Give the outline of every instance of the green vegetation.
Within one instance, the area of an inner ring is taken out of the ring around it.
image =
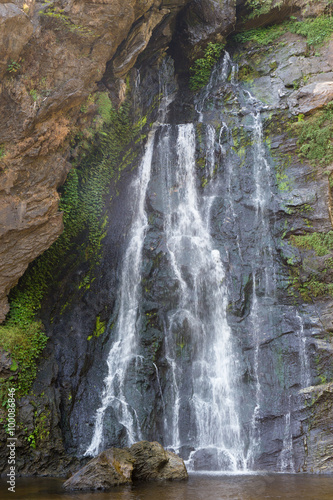
[[[302,114],[298,121],[292,125],[291,130],[296,133],[298,137],[299,153],[300,157],[307,158],[314,165],[319,164],[324,166],[332,163],[333,159],[333,101],[316,113],[305,120]]]
[[[319,16],[315,18],[302,19],[304,20],[297,22],[288,22],[287,27],[288,31],[304,36],[306,38],[309,45],[318,45],[322,43],[329,38],[333,31],[333,18],[330,16]]]
[[[92,339],[93,337],[97,337],[97,338],[105,332],[106,328],[106,323],[105,321],[101,321],[100,316],[97,316],[96,319],[96,323],[95,328],[93,334],[87,338],[88,341]]]
[[[2,400],[6,399],[9,386],[17,389],[16,397],[21,396],[28,393],[36,376],[37,370],[36,362],[40,354],[44,348],[47,342],[47,337],[41,330],[41,323],[34,321],[26,322],[24,327],[24,322],[17,324],[10,320],[5,326],[0,326],[0,347],[5,350],[10,352],[13,360],[11,371],[19,369],[16,380],[14,374],[9,378],[6,383],[2,382],[0,389],[0,396]]]
[[[0,159],[4,158],[6,154],[5,152],[5,148],[4,144],[0,144]]]
[[[19,395],[27,394],[36,375],[36,361],[46,344],[47,340],[41,323],[35,320],[36,314],[40,308],[44,295],[52,283],[57,283],[63,264],[75,256],[75,260],[89,261],[90,270],[84,279],[83,294],[93,280],[92,273],[100,258],[101,252],[101,242],[106,233],[107,218],[104,212],[104,201],[111,181],[116,183],[120,175],[120,171],[128,165],[129,159],[124,160],[127,154],[126,147],[141,131],[143,121],[134,126],[130,117],[130,103],[128,99],[117,112],[113,107],[107,93],[101,93],[97,100],[99,117],[95,123],[95,132],[91,129],[89,142],[79,134],[73,141],[73,146],[82,140],[80,159],[75,162],[77,166],[71,170],[65,183],[61,190],[60,208],[63,213],[64,232],[50,248],[30,265],[28,270],[10,295],[11,308],[4,325],[0,327],[0,346],[11,353],[13,359],[19,368],[17,382],[13,376],[11,386],[17,387]],[[106,325],[97,318],[94,335],[100,336]],[[78,238],[84,234],[84,243],[78,248]]]
[[[330,253],[333,249],[333,231],[329,231],[328,233],[318,233],[316,232],[303,235],[294,235],[290,237],[290,240],[294,246],[301,248],[310,250],[314,250],[317,256],[324,256]]]
[[[46,1],[43,5],[48,5],[47,10],[40,10],[39,13],[42,16],[53,18],[61,22],[62,24],[68,31],[82,35],[90,35],[94,34],[93,31],[86,27],[74,24],[69,18],[68,16],[64,14],[64,9],[60,9],[59,7],[53,7],[50,1]]]
[[[333,246],[333,230],[326,233],[313,232],[302,235],[293,235],[288,238],[293,246],[305,251],[300,265],[293,261],[287,262],[290,267],[290,285],[289,294],[296,297],[300,295],[303,300],[310,301],[314,298],[329,295],[333,296],[333,285],[332,280],[333,260],[332,256]],[[296,121],[288,125],[290,136],[297,137],[298,148],[297,153],[300,158],[309,160],[314,167],[324,167],[331,164],[333,160],[333,103],[330,103],[309,117],[299,114]],[[314,209],[310,204],[305,204],[300,207],[291,209],[289,213],[298,213],[302,216]],[[317,168],[312,175],[327,174],[331,185],[332,182],[330,171],[323,172]],[[311,221],[304,217],[304,221],[308,228],[312,226]],[[283,169],[279,179],[283,184]],[[281,237],[285,237],[286,230]]]
[[[260,27],[234,35],[233,39],[235,42],[242,43],[251,42],[260,46],[264,46],[268,45],[276,40],[285,33],[289,31],[289,32],[301,35],[305,37],[309,45],[319,45],[329,38],[333,32],[333,18],[330,16],[319,16],[315,18],[309,18],[298,21],[294,19],[287,20],[280,24],[263,27]]]
[[[248,19],[252,19],[261,15],[264,14],[268,13],[272,8],[274,0],[246,0],[245,5],[254,11],[249,14]],[[275,3],[274,7],[279,8],[283,4],[283,0],[279,0],[279,1]]]
[[[333,296],[333,283],[327,283],[318,280],[318,278],[314,276],[310,276],[307,280],[303,281],[301,277],[299,268],[295,268],[295,270],[291,274],[290,284],[292,285],[292,289],[289,290],[289,295],[296,296],[295,292],[292,290],[296,290],[300,295],[304,301],[310,301],[314,298],[329,295]]]
[[[48,420],[50,416],[50,410],[44,411],[38,415],[38,411],[35,409],[34,416],[34,428],[32,433],[31,433],[25,438],[29,444],[31,448],[36,449],[38,443],[40,443],[44,440],[49,436],[48,424]],[[27,429],[24,430],[27,431]]]
[[[264,27],[260,27],[243,32],[237,34],[233,36],[233,41],[238,43],[242,43],[251,42],[261,46],[266,46],[273,42],[281,36],[287,31],[286,27],[284,22],[283,24]]]
[[[31,89],[29,93],[35,103],[38,99],[38,97],[39,97],[37,92],[36,89]]]
[[[210,76],[212,68],[219,58],[223,49],[226,44],[220,43],[215,43],[209,42],[205,50],[203,58],[198,58],[190,69],[191,74],[190,79],[190,90],[196,91],[202,88],[208,83]]]
[[[303,258],[302,267],[294,266],[290,269],[291,277],[291,284],[294,289],[297,290],[303,299],[308,301],[315,297],[327,295],[333,296],[333,283],[330,282],[330,277],[332,273],[333,265],[333,257],[325,258],[324,265],[325,269],[316,271],[317,264],[315,256],[322,257],[330,255],[333,249],[333,231],[326,233],[321,233],[315,232],[302,235],[294,235],[289,238],[292,245],[301,249],[314,251],[315,255]],[[308,273],[311,268],[315,270]],[[290,295],[295,295],[291,290]]]
[[[276,177],[278,188],[281,191],[290,191],[291,189],[290,182],[288,177],[285,173],[284,171],[277,171],[276,173]]]
[[[7,67],[7,71],[10,73],[16,73],[21,67],[22,66],[18,63],[20,62],[14,61],[12,58],[11,61],[8,65]]]

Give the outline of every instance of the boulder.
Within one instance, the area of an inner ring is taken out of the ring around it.
[[[180,480],[187,479],[188,476],[185,465],[182,459],[175,454],[166,450],[157,442],[141,441],[132,445],[129,451],[135,459],[135,462],[133,474],[133,480],[142,481],[175,480]]]
[[[89,462],[64,483],[64,488],[70,490],[101,490],[108,489],[114,486],[122,485],[131,483],[134,459],[127,449],[110,448],[101,453]]]
[[[159,472],[155,480],[183,480],[188,479],[188,474],[183,460],[177,455],[171,452],[166,450],[166,454],[168,459],[168,461],[164,466]]]
[[[157,480],[159,472],[167,464],[168,460],[166,452],[162,446],[157,442],[140,441],[140,442],[134,444],[129,450],[135,461],[135,468],[133,474],[133,480],[144,481]]]
[[[188,476],[185,465],[182,459],[175,454],[166,450],[157,442],[140,441],[129,448],[122,449],[112,448],[104,451],[89,462],[64,483],[63,488],[70,490],[81,490],[108,489],[114,486],[128,484],[137,481],[186,480]]]

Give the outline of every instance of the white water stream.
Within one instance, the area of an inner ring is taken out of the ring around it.
[[[164,352],[171,389],[168,394],[163,393],[164,385],[158,364],[152,363],[162,404],[165,446],[179,452],[186,446],[190,451],[187,457],[187,468],[196,470],[202,468],[199,464],[209,460],[213,470],[238,472],[253,468],[261,447],[261,408],[263,395],[260,368],[262,325],[261,311],[263,303],[269,308],[274,304],[276,293],[275,255],[268,214],[272,196],[272,172],[265,152],[261,117],[262,105],[248,91],[243,91],[241,101],[249,116],[253,147],[252,169],[253,189],[249,197],[254,213],[254,224],[258,229],[255,251],[256,257],[251,264],[252,284],[249,321],[251,325],[253,361],[252,417],[248,423],[248,441],[246,445],[240,416],[241,406],[239,385],[240,371],[240,353],[227,320],[228,294],[225,265],[211,235],[211,213],[218,187],[213,185],[217,160],[222,163],[226,178],[225,219],[235,224],[237,217],[233,195],[233,165],[227,160],[232,136],[227,125],[224,121],[218,132],[212,124],[205,125],[205,168],[208,184],[203,195],[198,188],[196,164],[196,139],[195,127],[192,123],[176,125],[165,124],[166,112],[170,99],[165,98],[159,114],[162,123],[155,124],[148,138],[144,156],[132,187],[133,199],[133,217],[121,274],[119,310],[113,333],[113,343],[107,360],[108,370],[100,406],[96,412],[93,436],[85,455],[96,455],[103,449],[104,421],[108,409],[112,407],[113,417],[125,428],[127,445],[145,437],[135,404],[129,402],[126,392],[126,385],[142,360],[139,347],[142,257],[145,240],[149,225],[145,206],[153,168],[158,170],[160,191],[163,195],[163,239],[171,278],[175,286],[173,306],[167,311],[164,323]],[[210,82],[197,103],[198,121],[202,123],[204,106],[215,80],[225,82],[230,74],[235,91],[240,92],[236,81],[237,68],[227,53],[219,70],[215,68]],[[277,465],[282,470],[293,471],[292,445],[291,402],[289,398],[289,410],[285,416],[285,430],[282,449]],[[309,386],[310,376],[302,318],[296,313],[299,324],[299,349],[302,368],[302,386]],[[244,264],[239,233],[236,241],[240,262]],[[215,146],[220,147],[220,161],[216,157]],[[183,353],[190,357],[190,363],[183,362]],[[227,146],[221,143],[225,134]],[[183,422],[186,412],[187,424]]]

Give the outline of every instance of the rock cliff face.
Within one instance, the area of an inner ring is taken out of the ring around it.
[[[162,52],[171,42],[171,54],[179,61],[178,46],[187,58],[186,67],[209,41],[223,41],[229,33],[280,21],[291,14],[297,17],[318,15],[328,10],[328,2],[270,2],[270,10],[243,22],[243,16],[251,12],[248,2],[203,0],[115,1],[103,2],[73,2],[1,4],[0,110],[5,119],[0,122],[0,321],[4,320],[8,307],[6,296],[33,259],[49,247],[62,231],[62,214],[58,212],[59,189],[70,169],[69,156],[70,142],[78,131],[93,124],[94,110],[87,116],[81,111],[97,88],[110,91],[116,105],[124,99],[125,79],[129,74],[133,105],[146,118],[145,135],[157,115],[153,105],[163,89],[158,72]],[[256,463],[257,468],[291,467],[290,456],[294,453],[294,470],[331,471],[331,365],[332,299],[322,288],[331,283],[329,256],[316,255],[312,247],[291,245],[292,238],[309,232],[325,233],[331,230],[331,166],[314,168],[308,159],[300,163],[298,136],[293,122],[316,115],[332,98],[333,51],[332,40],[314,50],[300,34],[286,33],[263,48],[252,41],[230,42],[228,49],[238,65],[240,84],[266,107],[262,112],[264,130],[272,164],[276,165],[275,203],[269,216],[280,286],[278,293],[279,315],[275,313],[273,324],[262,325],[260,340],[264,376],[261,389],[265,395],[261,417],[263,445]],[[127,241],[132,209],[130,184],[137,161],[132,159],[123,171],[117,190],[111,188],[107,204],[110,222],[103,244],[102,257],[89,286],[83,288],[78,284],[88,264],[63,268],[60,285],[49,291],[40,314],[50,337],[31,396],[25,398],[18,404],[21,426],[18,430],[20,453],[18,465],[21,473],[63,474],[77,465],[91,438],[94,410],[99,404],[106,367],[107,352],[112,341],[122,257]],[[247,170],[251,164],[249,138],[238,130],[249,130],[249,113],[235,98],[235,89],[230,82],[223,87],[216,81],[202,109],[206,123],[197,126],[197,134],[209,137],[209,126],[220,122],[222,106],[232,128],[233,167],[241,173],[228,188],[240,193],[233,201],[243,210],[240,227],[225,224],[226,208],[222,195],[214,215],[213,227],[216,243],[222,250],[221,235],[232,242],[230,262],[224,254],[230,285],[229,322],[243,350],[242,377],[246,388],[255,398],[254,341],[241,336],[245,325],[251,330],[250,312],[252,300],[251,253],[255,247],[255,232],[244,216],[252,217],[246,198],[252,190]],[[163,376],[166,363],[163,348],[163,306],[173,298],[165,296],[165,288],[172,288],[164,268],[163,254],[160,250],[161,208],[156,200],[159,182],[155,179],[148,193],[148,212],[151,228],[144,249],[144,299],[141,313],[147,317],[141,340],[147,359],[143,367],[145,378],[132,380],[133,392],[144,391],[145,403],[141,416],[147,439],[163,440],[163,410],[159,391],[169,389],[172,382]],[[198,116],[198,104],[182,82],[170,114],[174,123],[194,121]],[[107,442],[121,446],[127,445],[124,430],[109,407],[105,432]],[[172,62],[169,58],[163,81],[174,93],[177,89]],[[236,247],[237,233],[242,238],[247,261],[241,265]],[[309,362],[300,357],[301,331],[305,331]],[[39,440],[37,450],[29,448],[24,432],[25,428]],[[219,140],[215,139],[214,150],[220,155],[227,139],[221,129]],[[311,384],[304,388],[301,371],[307,363]],[[186,365],[190,358],[182,339],[179,354]],[[302,323],[297,323],[293,308],[297,306],[303,310]],[[197,162],[201,166],[206,162],[205,152],[197,150]],[[199,169],[198,181],[203,189],[208,181]],[[3,355],[4,372],[9,375],[9,360]],[[250,407],[246,407],[242,419],[251,421]],[[288,291],[296,289],[302,294],[295,299]],[[221,168],[218,174],[223,181],[227,173]],[[184,410],[184,427],[191,427]],[[161,381],[156,373],[156,365],[161,366]],[[318,273],[324,277],[319,292]],[[275,328],[280,328],[281,335],[274,337]],[[141,92],[135,88],[139,77]],[[5,470],[6,456],[0,465]],[[293,393],[293,407],[288,396]]]
[[[164,21],[164,45],[170,40],[172,31],[169,26],[180,8],[186,4],[187,0],[153,0],[145,1],[135,0],[127,2],[110,0],[105,2],[65,2],[43,3],[34,2],[0,3],[1,38],[0,71],[0,107],[2,119],[0,126],[0,202],[1,206],[0,261],[0,321],[3,321],[8,310],[7,295],[32,260],[49,247],[62,231],[62,216],[58,211],[59,196],[56,190],[64,181],[71,165],[67,161],[70,140],[80,127],[77,121],[80,113],[80,108],[90,94],[96,90],[96,83],[102,79],[108,60],[116,78],[121,79],[135,63],[138,56],[146,47],[154,30]],[[122,89],[122,83],[118,81],[118,88]]]

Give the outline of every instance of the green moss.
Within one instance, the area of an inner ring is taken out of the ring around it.
[[[246,64],[242,66],[241,67],[238,74],[238,79],[240,80],[247,81],[245,82],[253,81],[254,78],[258,77],[259,74],[258,73],[252,66]]]
[[[5,350],[11,353],[13,361],[11,368],[13,372],[18,369],[17,380],[0,381],[0,389],[1,399],[6,398],[8,387],[15,387],[17,391],[16,397],[24,395],[28,393],[36,376],[37,370],[37,361],[40,354],[44,348],[47,342],[47,337],[41,330],[41,324],[37,322],[27,322],[24,327],[11,322],[5,326],[0,326],[0,347]]]
[[[282,191],[290,191],[291,189],[288,176],[282,171],[277,171],[276,174],[277,185],[279,190]]]
[[[333,231],[326,233],[310,233],[303,235],[294,235],[289,238],[290,242],[296,247],[306,250],[312,250],[316,254],[303,259],[301,267],[297,266],[292,266],[290,271],[291,275],[291,284],[293,289],[296,290],[305,301],[310,301],[314,298],[328,295],[333,297],[333,283],[330,283],[327,274],[331,275],[331,269],[333,269],[333,257],[325,259],[325,269],[319,273],[316,271],[317,265],[315,256],[322,257],[331,254],[333,247]],[[309,269],[315,269],[311,271],[309,276]],[[292,289],[289,294],[293,295]],[[303,276],[307,276],[305,280]]]
[[[106,322],[100,320],[100,316],[97,316],[96,319],[96,323],[94,331],[94,336],[98,338],[101,335],[105,332],[106,328]]]

